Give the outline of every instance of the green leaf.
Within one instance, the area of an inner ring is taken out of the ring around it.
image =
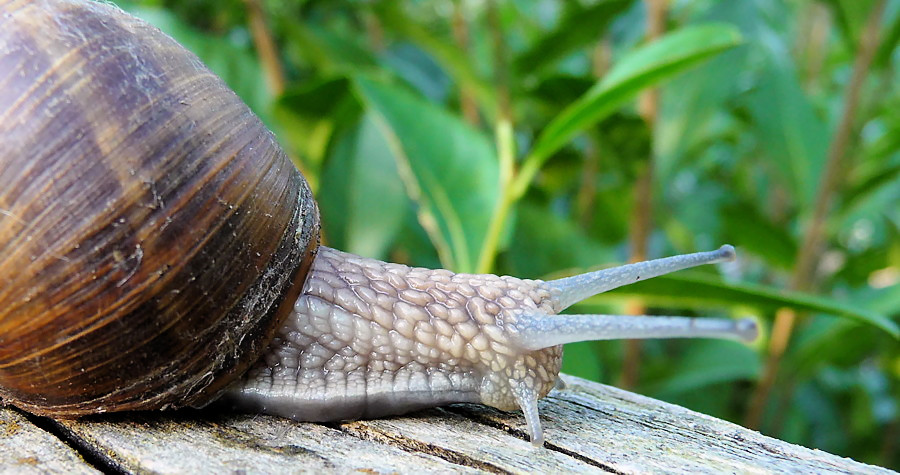
[[[374,67],[378,63],[375,55],[360,39],[339,28],[327,28],[305,22],[291,21],[283,21],[282,25],[289,40],[286,45],[287,56],[294,58],[299,64],[305,62],[319,73],[335,75],[350,74],[358,70]]]
[[[400,87],[357,76],[355,80],[356,89],[363,101],[376,115],[377,120],[393,149],[400,173],[409,195],[418,205],[419,220],[436,247],[444,265],[458,272],[474,272],[492,212],[498,200],[499,166],[495,152],[487,136],[446,111]]]
[[[893,23],[884,31],[880,45],[873,61],[873,67],[879,69],[884,68],[890,65],[891,59],[900,41],[900,13],[894,19]]]
[[[637,95],[643,89],[657,84],[717,54],[740,44],[741,36],[735,28],[720,24],[710,24],[699,26],[687,27],[667,35],[661,39],[635,50],[619,61],[607,75],[584,95],[558,115],[540,134],[527,160],[536,168],[578,133],[591,126]]]
[[[788,270],[793,268],[797,254],[797,244],[784,226],[778,226],[760,212],[753,204],[744,202],[725,207],[722,213],[722,219],[727,230],[728,235],[733,237],[733,244],[749,251],[754,254],[765,258],[769,263]]]
[[[778,52],[767,48],[769,64],[762,74],[755,89],[746,94],[743,100],[752,119],[753,126],[748,131],[756,134],[764,152],[762,156],[780,176],[786,189],[794,196],[793,202],[805,207],[812,203],[826,156],[831,133],[825,122],[817,115],[814,106],[801,85],[793,66],[782,58],[778,58]]]
[[[533,44],[515,60],[514,67],[521,74],[534,74],[550,66],[578,49],[594,43],[603,36],[609,25],[617,16],[631,6],[634,0],[602,0],[587,8],[583,8],[573,1],[572,7],[556,26],[553,30],[545,33]]]
[[[813,319],[809,324],[799,328],[792,340],[791,351],[786,362],[790,367],[793,374],[802,377],[808,377],[821,367],[832,365],[853,365],[872,353],[873,349],[878,347],[878,340],[874,330],[869,327],[861,327],[848,320],[826,317]]]
[[[566,344],[564,350],[565,357],[563,359],[561,371],[570,374],[595,381],[602,381],[604,376],[604,368],[598,354],[599,350],[597,341],[587,341],[582,342]]]
[[[547,269],[583,268],[612,260],[614,256],[612,250],[593,241],[571,221],[563,219],[547,210],[524,202],[518,209],[518,215],[513,238],[510,243],[508,250],[509,267],[513,275],[524,278],[540,278]]]
[[[753,349],[745,345],[731,341],[711,340],[699,340],[686,346],[686,354],[673,365],[670,377],[648,387],[645,392],[667,401],[677,395],[700,389],[710,385],[742,380],[756,380],[761,370],[759,354]]]
[[[481,77],[473,65],[473,61],[465,51],[461,49],[448,31],[440,32],[439,25],[423,26],[420,21],[416,21],[407,15],[401,2],[381,2],[376,5],[375,11],[386,27],[404,36],[421,49],[430,53],[433,59],[440,64],[447,74],[453,78],[458,88],[470,90],[478,99],[480,106],[490,118],[496,115],[497,98],[494,90],[488,81]]]
[[[826,0],[825,3],[831,7],[835,22],[839,27],[842,38],[850,51],[855,51],[869,15],[877,0]]]
[[[360,124],[338,142],[333,150],[323,174],[318,200],[322,211],[322,217],[330,244],[358,255],[380,259],[385,259],[403,224],[403,219],[408,211],[408,199],[398,177],[397,167],[388,140],[377,125],[372,112],[364,116]]]
[[[896,164],[888,164],[876,171],[866,178],[860,183],[845,193],[844,201],[841,205],[841,212],[848,215],[853,209],[860,206],[874,195],[888,187],[896,193],[897,187],[897,181],[900,180],[900,163]]]
[[[302,156],[305,164],[319,166],[323,160],[329,146],[334,130],[342,121],[347,122],[357,117],[359,105],[349,91],[349,81],[342,77],[319,80],[313,80],[288,88],[278,99],[273,110],[274,116],[278,121],[279,137],[285,138],[292,151]]]
[[[637,297],[652,305],[688,308],[711,307],[753,307],[761,310],[772,311],[782,307],[789,307],[799,310],[829,314],[872,325],[879,328],[896,338],[900,338],[900,330],[895,322],[880,314],[823,296],[817,296],[805,293],[788,291],[755,284],[724,282],[717,278],[707,276],[697,272],[683,272],[678,274],[662,276],[628,285],[593,297],[586,302],[593,303]]]

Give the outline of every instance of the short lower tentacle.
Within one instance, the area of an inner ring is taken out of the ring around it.
[[[530,436],[532,445],[539,447],[543,445],[544,439],[542,427],[540,420],[538,406],[538,395],[532,387],[520,380],[510,379],[509,383],[512,389],[513,394],[524,415]]]

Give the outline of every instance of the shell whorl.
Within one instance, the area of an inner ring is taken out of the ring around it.
[[[307,185],[258,118],[197,58],[160,31],[108,5],[93,2],[0,0],[0,197],[0,396],[38,413],[65,414],[201,405],[255,360],[283,320],[300,290],[318,241],[318,213]]]

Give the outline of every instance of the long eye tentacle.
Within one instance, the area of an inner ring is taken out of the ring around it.
[[[521,348],[529,350],[537,350],[563,344],[584,341],[620,339],[685,338],[715,338],[736,339],[749,342],[754,340],[758,333],[756,322],[750,319],[733,320],[729,319],[697,318],[661,316],[585,315],[537,315],[522,315],[514,325],[517,331],[512,338]]]
[[[610,268],[545,282],[543,286],[553,292],[556,299],[554,303],[555,311],[559,312],[572,305],[591,296],[642,280],[701,265],[735,260],[735,248],[730,245],[724,245],[715,251],[704,252],[668,257]]]

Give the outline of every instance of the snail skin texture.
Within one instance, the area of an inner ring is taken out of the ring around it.
[[[693,266],[734,259],[733,247],[639,263],[551,281],[464,274],[386,263],[318,246],[319,215],[307,184],[257,118],[198,58],[156,29],[108,4],[73,0],[0,0],[0,396],[5,402],[39,414],[61,417],[116,411],[200,407],[216,400],[240,410],[265,412],[308,422],[378,417],[456,402],[482,403],[504,410],[522,409],[534,445],[543,444],[537,404],[556,384],[564,342],[622,338],[707,337],[752,340],[757,333],[753,321],[681,318],[558,314],[577,301],[625,284]]]

